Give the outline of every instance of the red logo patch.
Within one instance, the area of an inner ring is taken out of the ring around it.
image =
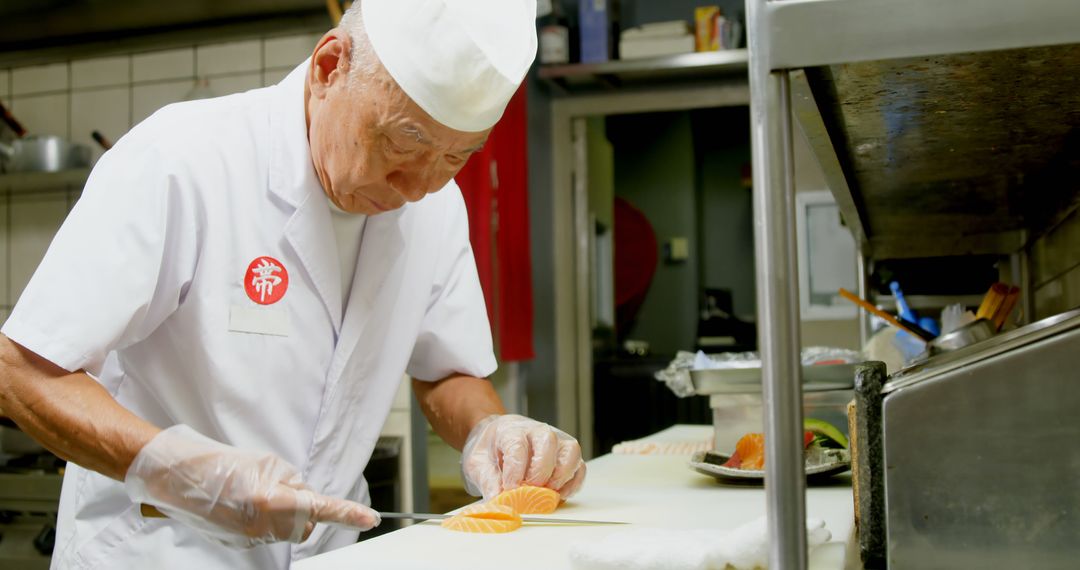
[[[244,287],[249,298],[256,303],[263,305],[269,305],[277,302],[285,295],[289,282],[288,273],[283,264],[272,257],[263,256],[255,259],[248,266],[244,279]]]

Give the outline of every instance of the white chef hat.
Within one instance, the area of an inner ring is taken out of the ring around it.
[[[495,125],[535,59],[537,44],[535,26],[536,0],[363,0],[362,6],[364,25],[372,47],[383,65],[408,96],[437,121],[453,129],[468,132],[483,131]]]

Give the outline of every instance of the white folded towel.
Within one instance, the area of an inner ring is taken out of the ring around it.
[[[768,557],[768,535],[766,519],[763,517],[733,529],[681,529],[637,528],[613,532],[600,540],[573,544],[569,551],[573,570],[724,570],[730,568],[741,570],[766,569]],[[807,522],[808,547],[812,549],[831,540],[831,534],[825,527],[824,521],[810,518]]]

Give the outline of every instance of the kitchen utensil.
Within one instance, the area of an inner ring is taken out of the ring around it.
[[[0,101],[0,119],[12,129],[16,137],[20,138],[26,135],[26,130],[14,117],[6,107]]]
[[[935,319],[931,317],[920,317],[917,322],[920,328],[924,329],[935,337],[940,335],[940,327]]]
[[[918,322],[918,318],[907,302],[898,282],[892,281],[890,284],[890,289],[894,296],[898,310],[898,314],[904,319],[913,322]]]
[[[107,151],[111,149],[114,144],[108,139],[98,130],[93,130],[91,136],[103,149]]]
[[[630,524],[625,522],[569,519],[527,516],[522,518],[522,522],[529,523],[568,524],[591,525],[613,525]],[[388,512],[379,512],[380,516],[385,519],[439,520],[450,518],[454,514],[414,513]],[[140,504],[140,514],[146,518],[168,518],[167,515],[152,505]]]
[[[1017,304],[1021,290],[1014,286],[1009,288],[1009,292],[1007,294],[998,311],[993,315],[992,320],[996,330],[1000,330],[1003,326]]]
[[[996,330],[992,322],[986,319],[978,319],[949,333],[932,340],[928,344],[928,351],[932,354],[937,354],[961,348],[992,337]]]
[[[50,135],[32,135],[17,139],[9,144],[0,143],[0,155],[3,159],[5,172],[55,172],[70,169],[88,167],[90,162],[89,150],[86,146],[70,143],[61,137]]]
[[[1019,298],[1020,288],[1003,283],[994,283],[984,297],[976,314],[976,318],[986,319],[992,322],[995,331],[1000,330],[1013,310]]]
[[[946,306],[942,312],[941,320],[942,324],[941,330],[942,334],[947,334],[975,320],[975,315],[970,311],[966,310],[963,305],[958,303]]]
[[[994,283],[985,295],[976,313],[976,319],[991,319],[1001,306],[1008,295],[1009,291],[1009,286],[1003,283]]]
[[[838,293],[845,298],[853,302],[869,312],[883,319],[889,324],[902,330],[915,337],[925,341],[931,340],[935,336],[920,328],[916,324],[906,320],[902,321],[883,311],[852,293],[846,289],[841,288]]]
[[[588,520],[553,518],[530,516],[523,516],[521,520],[525,523],[575,524],[584,525],[620,525],[629,523],[618,521],[604,521]],[[411,513],[386,512],[379,512],[381,517],[387,519],[437,520],[442,520],[455,516],[451,514]]]

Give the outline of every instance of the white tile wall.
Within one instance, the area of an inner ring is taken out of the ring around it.
[[[263,71],[263,85],[266,86],[274,85],[278,83],[282,80],[291,72],[293,68],[277,68],[273,69],[267,69]]]
[[[65,62],[60,63],[17,68],[13,70],[12,81],[12,91],[14,96],[65,90],[68,88],[69,65]]]
[[[30,134],[68,136],[69,127],[68,114],[69,95],[66,91],[52,94],[23,96],[14,98],[11,104],[11,110],[13,114]]]
[[[187,93],[193,89],[195,84],[192,79],[158,83],[136,84],[132,89],[132,126],[136,125],[162,107],[171,103],[182,101]]]
[[[95,161],[102,152],[90,136],[90,131],[99,130],[113,141],[120,139],[129,128],[166,104],[181,101],[193,88],[196,75],[208,75],[211,89],[219,96],[261,87],[268,78],[275,84],[309,54],[321,34],[303,33],[293,35],[91,59],[9,69],[0,67],[0,97],[32,133],[57,134],[91,147]],[[37,266],[77,194],[63,189],[26,195],[0,196],[0,320],[4,319]]]
[[[237,42],[199,46],[196,50],[196,74],[201,77],[231,73],[257,71],[262,69],[262,42],[258,40]]]
[[[271,38],[267,39],[264,44],[264,67],[269,68],[283,67],[291,69],[310,56],[322,34],[304,35]]]
[[[44,255],[55,234],[68,212],[67,192],[50,193],[11,196],[10,209],[11,236],[9,246],[10,258],[9,262],[10,276],[9,305],[13,305],[22,292]]]
[[[184,48],[174,50],[160,51],[134,55],[132,59],[132,80],[136,82],[153,81],[194,77],[194,48]]]
[[[101,58],[77,61],[73,61],[71,65],[71,88],[76,89],[94,87],[126,85],[131,81],[131,56],[125,56]]]
[[[86,144],[91,148],[92,158],[95,162],[104,151],[91,137],[91,131],[98,130],[113,143],[128,131],[131,114],[130,102],[131,90],[126,86],[111,88],[73,91],[71,98],[71,140],[77,143]]]
[[[258,71],[250,73],[229,75],[217,77],[213,77],[209,79],[209,88],[218,96],[222,96],[246,91],[262,87],[262,73]]]

